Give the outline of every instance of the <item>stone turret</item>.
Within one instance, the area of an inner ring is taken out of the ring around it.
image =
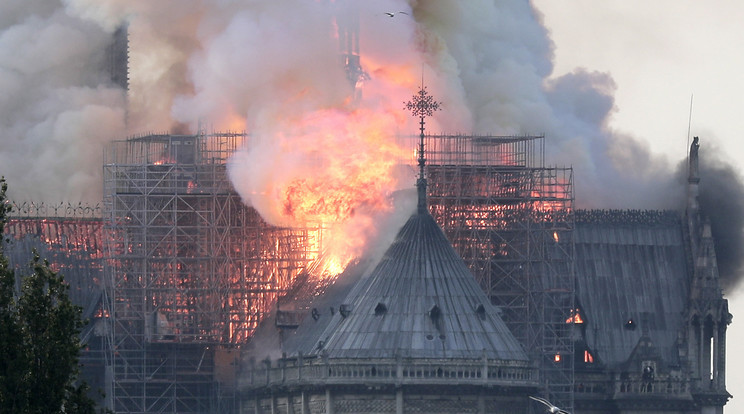
[[[687,215],[689,246],[692,264],[690,299],[686,313],[688,319],[686,341],[687,362],[690,375],[693,380],[693,394],[697,404],[709,413],[722,413],[722,407],[730,396],[726,390],[725,375],[726,330],[732,319],[728,309],[728,302],[723,297],[719,281],[717,262],[710,222],[699,209],[698,199],[700,178],[698,164],[699,139],[695,137],[690,149],[689,163]]]

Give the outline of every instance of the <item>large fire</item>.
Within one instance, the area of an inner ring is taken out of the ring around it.
[[[404,187],[412,187],[415,181],[412,173],[399,178],[397,165],[407,161],[411,148],[399,148],[395,135],[413,133],[417,127],[401,104],[416,90],[422,75],[423,59],[418,48],[415,20],[383,21],[376,4],[332,2],[313,3],[305,12],[318,15],[302,17],[303,23],[310,23],[292,38],[292,53],[275,54],[272,47],[279,38],[272,37],[255,45],[254,50],[266,51],[265,56],[253,55],[248,48],[244,58],[256,63],[254,70],[246,77],[245,102],[226,112],[245,116],[246,129],[250,135],[249,147],[234,154],[230,161],[230,180],[245,202],[257,210],[265,221],[275,226],[320,229],[317,246],[309,246],[323,263],[317,269],[332,276],[340,273],[352,259],[362,253],[366,242],[376,234],[376,216],[392,210],[391,193]],[[241,125],[232,115],[218,120],[220,128]],[[284,9],[277,17],[286,17]]]
[[[373,216],[392,209],[390,194],[399,187],[399,178],[395,174],[395,167],[409,151],[399,147],[395,141],[395,117],[385,113],[358,107],[354,108],[331,108],[318,110],[285,119],[274,127],[253,132],[254,146],[235,155],[231,165],[231,178],[243,196],[268,222],[280,226],[321,228],[322,246],[315,246],[323,259],[322,272],[334,276],[341,272],[352,259],[360,254],[368,237],[375,232]]]

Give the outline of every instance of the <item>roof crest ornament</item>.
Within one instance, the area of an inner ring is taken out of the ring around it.
[[[410,101],[404,103],[405,109],[409,110],[414,117],[418,116],[420,119],[420,144],[418,152],[419,177],[416,184],[418,192],[418,213],[421,214],[427,212],[426,188],[427,184],[424,170],[426,159],[424,155],[425,118],[432,116],[434,112],[440,109],[441,102],[435,101],[433,97],[427,93],[423,80],[423,72],[421,86],[418,92],[414,95]]]

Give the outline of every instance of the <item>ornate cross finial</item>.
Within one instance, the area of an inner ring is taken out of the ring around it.
[[[405,108],[410,111],[412,115],[420,117],[420,142],[418,162],[420,173],[417,181],[418,199],[418,213],[425,213],[427,210],[426,193],[426,182],[424,168],[426,160],[424,156],[425,117],[432,116],[434,112],[440,109],[440,102],[435,101],[432,96],[428,94],[423,84],[422,78],[422,85],[417,94],[415,94],[411,100],[405,103]]]
[[[441,103],[434,101],[433,97],[427,93],[426,89],[422,85],[417,94],[413,96],[412,100],[405,103],[405,107],[411,112],[413,116],[419,116],[421,117],[432,116],[435,111],[439,109]]]

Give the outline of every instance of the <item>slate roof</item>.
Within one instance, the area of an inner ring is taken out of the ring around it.
[[[527,361],[526,354],[498,315],[498,310],[491,303],[433,218],[426,212],[417,212],[410,217],[375,268],[352,287],[345,299],[335,305],[337,310],[333,315],[306,320],[299,328],[307,332],[313,330],[313,324],[317,323],[316,335],[308,335],[296,345],[296,350],[308,354],[324,354],[332,358],[391,358],[396,356],[420,358],[483,358]],[[328,304],[328,297],[322,303]]]
[[[628,359],[645,331],[667,364],[676,365],[679,361],[675,344],[679,330],[684,322],[683,312],[689,296],[691,272],[681,218],[674,212],[609,211],[577,211],[574,238],[576,250],[575,257],[577,284],[576,294],[585,322],[585,335],[588,346],[609,367],[619,366]]]

